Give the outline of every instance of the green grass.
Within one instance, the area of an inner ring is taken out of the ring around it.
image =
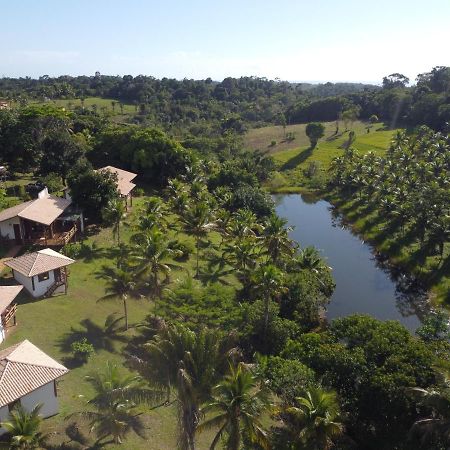
[[[267,149],[273,157],[277,167],[277,171],[266,187],[272,192],[297,192],[307,189],[315,189],[322,185],[331,163],[334,158],[343,154],[343,147],[348,139],[348,132],[341,132],[335,135],[335,122],[325,123],[325,135],[313,150],[305,133],[305,124],[288,126],[285,131],[296,133],[296,139],[291,142],[282,142],[283,136],[283,129],[279,126],[274,126],[251,130],[247,134],[244,140],[247,147],[253,149]],[[356,139],[353,146],[362,153],[372,151],[378,155],[384,154],[396,130],[385,130],[383,124],[376,124],[370,128],[370,133],[367,133],[367,124],[359,121],[348,127],[356,133]],[[317,162],[318,170],[315,176],[311,178],[307,177],[304,172],[312,162]],[[268,146],[272,140],[277,140],[278,144],[273,147]]]
[[[123,115],[119,105],[120,101],[98,97],[87,97],[84,101],[84,107],[87,109],[92,110],[93,105],[97,105],[97,111],[100,115],[104,111],[113,116],[119,119],[122,118],[126,118],[127,116],[137,114],[135,105],[127,103],[123,103]],[[71,110],[77,107],[83,106],[80,98],[72,99],[62,100],[60,99],[52,100],[49,102],[67,110]],[[112,102],[115,102],[114,112],[113,110]],[[35,102],[41,104],[44,102]]]
[[[102,327],[105,319],[112,311],[122,315],[122,306],[120,302],[97,302],[105,293],[105,281],[96,276],[103,266],[114,264],[111,252],[112,237],[110,229],[103,229],[88,239],[91,243],[96,241],[98,248],[91,258],[78,260],[70,268],[68,294],[41,300],[33,300],[25,293],[20,294],[17,318],[19,323],[8,335],[6,341],[1,345],[2,349],[24,339],[28,339],[51,356],[64,363],[71,353],[67,351],[67,343],[73,333],[86,330],[82,322],[87,319]],[[89,387],[84,380],[84,376],[92,371],[102,369],[108,360],[123,366],[124,358],[121,352],[124,344],[117,342],[116,351],[112,353],[102,349],[97,350],[94,356],[83,366],[74,368],[59,381],[59,391],[60,413],[44,422],[45,431],[55,433],[51,441],[58,443],[70,441],[64,431],[69,422],[64,419],[67,414],[82,410],[84,402],[92,394]],[[122,447],[108,446],[110,448],[173,450],[176,446],[176,410],[174,406],[159,408],[153,411],[143,410],[149,438],[145,441],[132,434]],[[129,318],[131,326],[138,323],[155,308],[153,302],[147,298],[129,300]],[[173,274],[173,281],[185,277],[187,272],[194,273],[195,259],[192,255],[182,268]],[[210,432],[206,432],[198,438],[198,449],[208,449],[212,439]],[[141,198],[134,200],[133,212],[129,215],[128,222],[133,223],[139,213],[139,207],[145,199]],[[128,240],[132,232],[131,227],[124,227],[122,234],[123,240]],[[9,270],[5,270],[0,281],[5,284],[11,281]],[[129,337],[135,333],[133,326],[125,335]],[[178,239],[192,239],[181,233]],[[212,235],[212,240],[218,240],[218,235]],[[93,337],[88,334],[88,340]]]

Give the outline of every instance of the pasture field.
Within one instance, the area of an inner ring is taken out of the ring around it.
[[[84,108],[91,110],[96,108],[98,113],[106,112],[108,114],[118,118],[124,118],[137,113],[135,105],[127,103],[122,103],[123,107],[123,115],[120,106],[120,101],[98,97],[86,97],[84,100]],[[51,100],[46,103],[54,104],[67,110],[71,110],[77,107],[81,107],[82,103],[80,98],[76,98],[74,99],[61,99]],[[44,102],[36,102],[41,104]],[[114,103],[114,109],[113,106],[113,101]]]
[[[277,169],[271,181],[265,186],[272,192],[297,192],[307,189],[312,190],[321,188],[326,180],[327,172],[333,159],[343,154],[345,145],[348,140],[349,132],[354,130],[356,137],[353,147],[362,153],[372,151],[378,155],[382,155],[386,150],[396,130],[386,130],[382,123],[375,124],[367,130],[368,124],[358,121],[350,125],[348,131],[343,131],[344,126],[340,123],[340,131],[336,134],[336,126],[335,122],[324,123],[326,133],[313,150],[305,131],[306,124],[287,126],[286,133],[295,133],[295,139],[289,142],[284,139],[283,127],[279,126],[266,127],[249,131],[244,139],[245,146],[250,149],[268,151],[274,158]],[[269,145],[273,139],[278,143],[273,146]]]

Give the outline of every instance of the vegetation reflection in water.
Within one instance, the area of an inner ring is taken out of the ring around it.
[[[332,268],[336,287],[327,310],[327,318],[331,319],[357,313],[366,313],[382,320],[398,320],[411,330],[415,330],[428,309],[425,294],[416,283],[405,274],[388,264],[370,245],[354,234],[331,204],[314,196],[302,194],[274,195],[277,214],[288,219],[289,225],[294,226],[291,237],[298,241],[301,247],[316,246]]]

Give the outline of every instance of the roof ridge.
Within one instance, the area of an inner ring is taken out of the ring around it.
[[[35,259],[33,263],[33,264],[28,273],[28,277],[30,277],[33,271],[34,267],[36,264],[38,258],[39,257],[37,255]],[[35,254],[38,255],[39,255],[39,251],[37,251],[35,252],[31,253],[31,256],[33,253],[37,253]]]
[[[0,379],[0,384],[1,384],[4,378],[6,371],[7,373],[8,368],[11,363],[7,358],[8,357],[5,357],[6,363],[4,368],[1,374]]]

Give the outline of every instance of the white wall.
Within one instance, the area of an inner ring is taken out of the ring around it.
[[[20,225],[20,219],[19,217],[15,217],[2,222],[0,222],[0,235],[5,238],[7,239],[14,240],[15,238],[13,225],[16,224]],[[22,231],[21,229],[21,233],[22,235]]]
[[[2,422],[6,421],[9,417],[9,411],[8,406],[3,406],[5,407],[0,408],[0,422]],[[3,428],[0,428],[0,435],[5,433],[7,431]]]
[[[52,416],[58,413],[58,401],[55,396],[54,389],[54,383],[53,381],[45,385],[28,394],[21,398],[21,402],[22,406],[28,410],[30,410],[40,403],[42,404],[41,415],[45,418]]]
[[[45,294],[49,287],[54,283],[55,279],[53,270],[49,272],[49,279],[39,282],[37,274],[34,278],[34,285],[35,289],[33,291],[32,279],[21,274],[16,271],[13,271],[14,277],[19,283],[23,285],[28,292],[34,297],[39,297]]]
[[[58,401],[56,396],[55,398],[54,387],[54,383],[53,381],[45,385],[26,395],[20,399],[20,402],[23,407],[29,411],[33,409],[37,404],[41,403],[42,407],[40,413],[45,418],[52,416],[58,413]],[[9,414],[9,410],[8,406],[0,407],[0,422],[8,420]],[[0,427],[0,435],[6,432],[4,429]]]
[[[3,341],[6,337],[6,332],[3,326],[1,319],[0,320],[0,343],[3,342]]]

